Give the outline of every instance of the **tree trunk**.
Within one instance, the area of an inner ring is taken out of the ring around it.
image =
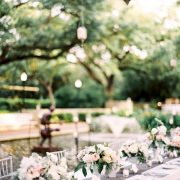
[[[107,82],[107,86],[105,88],[105,92],[107,97],[106,106],[107,107],[111,108],[113,104],[112,102],[113,98],[113,90],[114,78],[114,74],[112,74],[108,77]]]
[[[54,94],[52,89],[52,85],[48,85],[47,88],[48,93],[49,95],[51,106],[55,107],[56,103],[55,104],[55,99]]]
[[[108,100],[112,100],[113,96],[113,91],[114,77],[115,77],[114,74],[111,74],[108,78],[107,80],[106,93]]]

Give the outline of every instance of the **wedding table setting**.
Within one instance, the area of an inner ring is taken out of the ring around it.
[[[78,163],[74,170],[69,171],[67,163],[67,158],[64,152],[48,153],[43,157],[38,154],[34,153],[29,157],[23,157],[19,167],[13,174],[13,179],[18,180],[76,180],[101,180],[122,180],[126,179],[133,180],[153,180],[160,179],[167,180],[171,179],[175,180],[179,180],[180,174],[180,127],[173,128],[168,133],[168,129],[161,123],[156,128],[152,128],[149,132],[142,137],[142,141],[128,140],[123,144],[114,147],[109,144],[96,144],[86,147],[78,152],[77,159]],[[1,174],[1,167],[0,172]]]

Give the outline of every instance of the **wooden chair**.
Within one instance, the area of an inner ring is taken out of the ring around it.
[[[4,158],[0,160],[0,179],[10,179],[13,175],[13,169],[12,156],[11,156]]]
[[[62,151],[50,152],[50,154],[56,155],[58,159],[58,160],[57,164],[60,164],[62,158],[66,158],[66,151],[64,150]]]

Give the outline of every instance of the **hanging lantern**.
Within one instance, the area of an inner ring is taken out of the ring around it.
[[[176,59],[171,59],[170,62],[170,66],[174,68],[177,66],[177,62]]]
[[[128,5],[131,0],[124,0],[124,2]]]
[[[86,27],[82,26],[80,26],[79,28],[78,26],[77,33],[77,38],[83,42],[84,41],[87,39],[87,31]]]

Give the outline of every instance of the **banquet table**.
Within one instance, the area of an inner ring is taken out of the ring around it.
[[[164,163],[162,164],[152,164],[154,165],[150,168],[148,170],[146,165],[142,166],[141,165],[141,169],[139,169],[138,173],[134,174],[135,173],[130,173],[128,177],[123,177],[122,171],[120,174],[120,172],[116,174],[116,177],[111,178],[109,177],[101,176],[101,180],[140,180],[156,180],[160,179],[165,180],[180,180],[180,158],[177,158],[173,159],[166,159]],[[91,180],[91,173],[90,175],[89,173],[87,178],[83,178],[83,176],[80,172],[75,175],[75,177],[79,180]]]

